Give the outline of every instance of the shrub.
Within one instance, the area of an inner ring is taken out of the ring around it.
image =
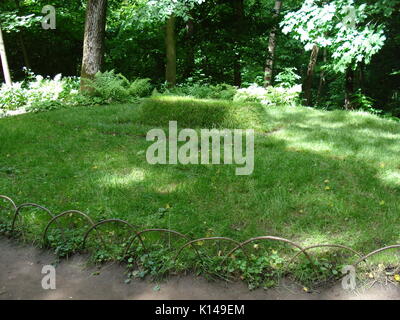
[[[255,85],[253,85],[247,88],[243,88],[238,90],[233,99],[234,101],[241,102],[255,102],[260,103],[264,105],[295,105],[298,101],[299,95],[301,91],[301,86],[299,85],[290,88],[278,87],[271,87],[265,88]]]
[[[150,82],[150,79],[146,78],[144,79],[137,79],[133,81],[130,85],[129,89],[129,93],[131,96],[138,97],[145,97],[150,95],[152,91],[152,86]]]
[[[93,96],[101,98],[105,103],[114,101],[117,102],[125,102],[129,100],[129,81],[125,77],[120,74],[116,74],[113,70],[109,71],[103,72],[98,72],[95,76],[93,80],[87,80],[88,86],[93,89]]]
[[[0,109],[7,110],[14,110],[25,105],[27,103],[27,99],[26,92],[22,87],[22,82],[20,83],[15,83],[11,86],[3,85],[0,88]]]
[[[83,95],[79,93],[80,81],[79,77],[62,77],[60,73],[53,78],[45,78],[39,75],[35,75],[28,70],[26,81],[14,83],[11,87],[4,85],[0,87],[0,110],[15,110],[24,106],[27,111],[36,112],[54,110],[66,106],[105,104],[115,102],[126,102],[131,101],[139,97],[150,95],[152,87],[149,79],[137,79],[131,83],[124,77],[111,71],[96,74],[95,78],[87,83],[93,88],[93,95]]]
[[[29,111],[36,111],[42,109],[49,110],[54,109],[72,96],[78,93],[77,89],[79,86],[79,78],[62,78],[60,74],[55,76],[53,79],[49,78],[45,78],[39,75],[36,76],[29,73],[29,81],[15,83],[11,86],[4,85],[0,87],[0,109],[7,110],[15,110],[24,106]]]
[[[374,107],[375,100],[369,97],[362,93],[361,89],[358,89],[356,93],[352,96],[352,103],[355,107],[356,108],[360,110],[369,112],[373,114],[382,114],[384,110],[380,110],[375,108]]]
[[[176,96],[190,96],[195,98],[204,99],[213,99],[232,100],[237,91],[236,87],[226,84],[221,84],[213,85],[198,83],[192,83],[188,83],[179,85],[172,89],[167,90],[163,93],[167,94],[172,94]]]
[[[289,88],[293,87],[297,85],[298,85],[298,80],[302,79],[301,78],[296,72],[297,72],[297,68],[284,68],[284,70],[278,74],[276,75],[275,79],[276,83],[278,83],[280,87]]]
[[[115,74],[114,70],[103,72],[98,72],[93,80],[88,80],[88,85],[93,88],[93,95],[90,97],[98,97],[97,103],[126,102],[132,101],[137,98],[144,97],[150,95],[152,88],[150,83],[150,79],[137,79],[131,83],[130,81],[121,74]]]

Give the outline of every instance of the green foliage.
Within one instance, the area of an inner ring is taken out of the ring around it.
[[[335,280],[339,280],[342,275],[341,271],[343,266],[337,262],[337,256],[334,254],[326,255],[326,254],[317,258],[313,256],[313,263],[306,259],[301,260],[296,267],[292,266],[292,272],[295,278],[299,281],[304,284],[311,285],[317,282],[325,282]]]
[[[371,98],[362,93],[361,89],[360,89],[353,95],[352,100],[352,105],[353,105],[360,110],[369,112],[373,114],[381,114],[384,112],[381,110],[379,110],[373,107],[374,105],[374,100]]]
[[[58,258],[64,258],[68,257],[77,252],[82,248],[83,240],[83,230],[75,229],[71,230],[63,230],[62,234],[57,231],[50,233],[47,237],[48,242],[47,243],[48,246],[54,249],[54,252]]]
[[[126,259],[127,263],[128,273],[128,278],[143,278],[147,276],[151,276],[152,280],[157,280],[162,278],[174,271],[178,270],[178,264],[174,260],[174,258],[169,249],[160,244],[158,246],[154,246],[149,250],[144,250],[143,246],[138,246],[134,251],[132,256]],[[135,269],[139,266],[139,270]]]
[[[234,97],[234,101],[241,102],[255,102],[260,103],[267,106],[295,106],[298,102],[299,95],[301,91],[301,86],[297,85],[289,88],[287,87],[270,87],[266,88],[255,85],[249,86],[251,87],[239,89]]]
[[[98,72],[93,80],[87,80],[88,86],[92,88],[93,92],[89,96],[89,98],[97,98],[96,102],[105,104],[116,102],[129,102],[139,97],[143,97],[150,94],[152,88],[150,84],[150,79],[137,79],[131,83],[121,74],[116,74],[114,70],[110,70],[112,71]]]
[[[89,94],[95,97],[99,97],[102,101],[106,103],[117,102],[124,102],[128,101],[130,97],[129,92],[129,81],[121,74],[115,74],[114,70],[110,70],[112,71],[99,72],[96,74],[93,80],[85,80],[88,82],[88,86],[92,88],[93,93]]]
[[[0,110],[14,110],[27,104],[28,99],[26,94],[26,90],[22,88],[22,83],[15,83],[11,86],[3,85],[0,88]]]
[[[20,32],[22,28],[23,29],[29,28],[38,23],[41,21],[42,17],[38,16],[35,16],[35,14],[31,14],[24,16],[20,16],[14,11],[10,11],[8,12],[0,13],[0,24],[3,30],[7,32]]]
[[[22,82],[16,82],[11,86],[3,85],[0,89],[0,109],[7,110],[15,110],[22,107],[26,108],[27,111],[34,111],[32,112],[52,110],[60,108],[64,105],[76,95],[78,94],[79,82],[79,78],[70,77],[62,78],[60,74],[55,76],[54,78],[46,78],[29,72],[26,80]]]
[[[0,109],[5,110],[14,110],[23,107],[29,112],[36,112],[56,110],[64,107],[82,105],[90,106],[93,105],[108,104],[114,102],[129,102],[134,101],[138,98],[147,96],[151,94],[152,86],[149,79],[137,79],[131,82],[121,75],[111,71],[96,74],[95,79],[88,83],[93,89],[93,93],[89,95],[82,95],[79,93],[80,81],[79,77],[63,77],[59,74],[52,78],[33,74],[31,71],[27,71],[27,76],[25,81],[15,83],[11,86],[3,85],[0,88]]]
[[[134,97],[141,97],[139,98],[145,97],[150,95],[152,90],[152,86],[150,82],[150,79],[146,78],[147,79],[137,79],[132,82],[129,87],[129,94]]]
[[[371,60],[372,56],[381,50],[386,39],[383,24],[373,24],[369,23],[369,16],[368,12],[371,8],[366,4],[356,5],[355,0],[338,0],[320,3],[319,1],[311,0],[306,0],[298,11],[290,12],[286,15],[284,20],[281,24],[283,33],[292,33],[294,38],[302,42],[305,46],[305,50],[309,52],[315,44],[321,47],[328,47],[332,53],[333,65],[335,70],[339,72],[344,72],[349,67],[355,69],[358,63],[365,62],[367,65]]]
[[[273,250],[268,253],[261,255],[251,254],[249,258],[235,259],[231,259],[228,268],[228,272],[239,275],[240,278],[247,282],[250,290],[260,287],[269,288],[277,285],[277,281],[280,277],[284,269],[284,265],[285,259],[279,255],[277,251]]]
[[[280,87],[287,88],[291,88],[297,85],[298,85],[299,81],[301,78],[297,73],[297,68],[293,67],[289,68],[284,68],[284,70],[276,75],[275,80],[275,81]]]
[[[232,100],[235,95],[237,91],[236,87],[226,84],[221,84],[213,85],[201,83],[191,83],[189,82],[184,84],[176,86],[175,88],[165,90],[164,94],[170,95],[183,96],[188,96],[200,99],[211,99]]]

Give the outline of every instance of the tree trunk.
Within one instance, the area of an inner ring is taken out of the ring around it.
[[[28,69],[30,70],[31,68],[29,57],[26,48],[22,32],[23,32],[21,29],[19,33],[18,31],[18,38],[20,46],[24,61],[24,66]],[[17,9],[18,13],[21,14],[21,9],[19,0],[15,0],[15,2]]]
[[[241,67],[241,60],[242,56],[240,51],[242,46],[241,44],[242,40],[241,34],[242,34],[244,26],[244,5],[243,0],[235,0],[233,1],[235,20],[234,28],[235,32],[235,40],[234,47],[235,47],[233,67],[234,81],[234,86],[240,87],[242,83]]]
[[[167,85],[170,89],[176,85],[176,49],[175,26],[175,21],[176,19],[174,15],[171,15],[167,21],[166,28],[166,36],[165,40],[166,46],[166,79]]]
[[[18,33],[20,46],[21,47],[21,51],[23,55],[24,63],[24,65],[27,69],[31,70],[31,66],[30,61],[28,54],[23,37],[21,33],[21,32]]]
[[[312,87],[314,70],[317,60],[319,51],[319,47],[315,44],[312,49],[305,80],[303,84],[303,92],[307,107],[312,105]]]
[[[264,75],[264,86],[267,87],[272,85],[272,81],[274,62],[275,57],[276,39],[277,27],[278,26],[274,25],[270,33],[269,38],[267,57]],[[278,0],[275,1],[274,13],[273,18],[275,23],[275,20],[279,15],[282,5],[282,1]]]
[[[358,64],[358,68],[356,69],[355,84],[355,85],[357,89],[361,89],[363,92],[364,86],[364,63],[362,62]]]
[[[192,18],[189,18],[189,19],[186,24],[186,32],[187,30],[186,36],[187,54],[187,58],[185,72],[184,71],[185,78],[187,78],[191,76],[194,70],[195,62],[195,53],[194,32],[194,22]]]
[[[2,66],[4,77],[6,85],[11,86],[12,84],[11,77],[9,69],[7,57],[6,53],[5,46],[2,33],[1,26],[0,28],[0,55]]]
[[[352,101],[352,97],[354,94],[354,72],[352,68],[350,67],[348,67],[347,71],[346,69],[345,80],[345,101],[344,106],[346,110],[350,110],[353,109]]]
[[[85,28],[83,50],[83,54],[81,74],[81,91],[90,93],[92,90],[87,84],[87,79],[93,79],[96,73],[100,71],[103,60],[104,48],[104,43],[106,20],[107,0],[88,0],[86,12]]]
[[[318,104],[320,102],[320,98],[322,94],[322,91],[325,85],[326,80],[325,75],[325,71],[323,68],[320,73],[320,80],[318,88],[317,98],[317,102]],[[324,66],[326,65],[327,59],[327,52],[326,48],[324,48],[323,53],[323,58]]]

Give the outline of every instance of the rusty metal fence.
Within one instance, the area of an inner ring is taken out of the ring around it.
[[[223,262],[234,255],[238,250],[242,250],[244,256],[248,257],[245,247],[251,243],[258,241],[271,241],[285,243],[298,250],[289,260],[288,266],[292,264],[301,254],[309,261],[311,265],[316,266],[308,251],[319,248],[336,248],[347,251],[356,257],[353,266],[355,267],[370,257],[387,250],[396,249],[400,249],[400,244],[396,244],[379,248],[366,254],[358,252],[347,246],[339,244],[320,244],[304,247],[293,241],[288,239],[274,236],[261,236],[252,238],[242,242],[226,237],[205,237],[197,239],[193,239],[186,235],[174,230],[159,228],[147,229],[143,229],[128,222],[120,219],[108,219],[95,222],[86,214],[77,210],[69,210],[55,215],[47,208],[35,203],[25,203],[18,205],[9,197],[0,194],[0,198],[9,203],[12,209],[11,235],[16,232],[17,219],[21,214],[23,208],[30,207],[42,210],[48,217],[48,222],[43,231],[42,238],[45,245],[48,241],[48,231],[53,224],[58,224],[58,220],[63,217],[69,219],[73,216],[80,216],[87,226],[87,230],[82,234],[83,238],[81,249],[85,249],[88,237],[92,232],[96,230],[102,225],[109,224],[113,224],[128,228],[132,232],[132,236],[129,240],[124,251],[125,257],[128,253],[135,240],[138,240],[146,251],[144,240],[144,234],[149,233],[162,233],[176,236],[184,241],[182,245],[177,247],[174,262],[179,257],[185,248],[192,248],[200,260],[201,256],[195,243],[214,241],[220,242],[222,241],[232,243],[233,247],[223,258]],[[62,236],[66,241],[65,236],[61,229]]]

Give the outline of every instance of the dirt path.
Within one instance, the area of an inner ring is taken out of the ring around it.
[[[305,293],[299,285],[284,283],[277,289],[249,291],[243,283],[210,282],[200,277],[190,276],[174,277],[163,283],[157,284],[141,280],[133,280],[130,284],[125,284],[124,268],[115,264],[105,266],[100,269],[86,266],[85,256],[76,256],[69,260],[61,262],[56,269],[56,290],[44,290],[41,286],[42,275],[41,271],[43,266],[50,264],[56,260],[51,254],[29,246],[22,246],[0,237],[0,299],[139,299],[274,299],[400,299],[400,287],[377,285],[367,290],[363,289],[356,292],[347,292],[341,289],[340,283],[313,293]]]

